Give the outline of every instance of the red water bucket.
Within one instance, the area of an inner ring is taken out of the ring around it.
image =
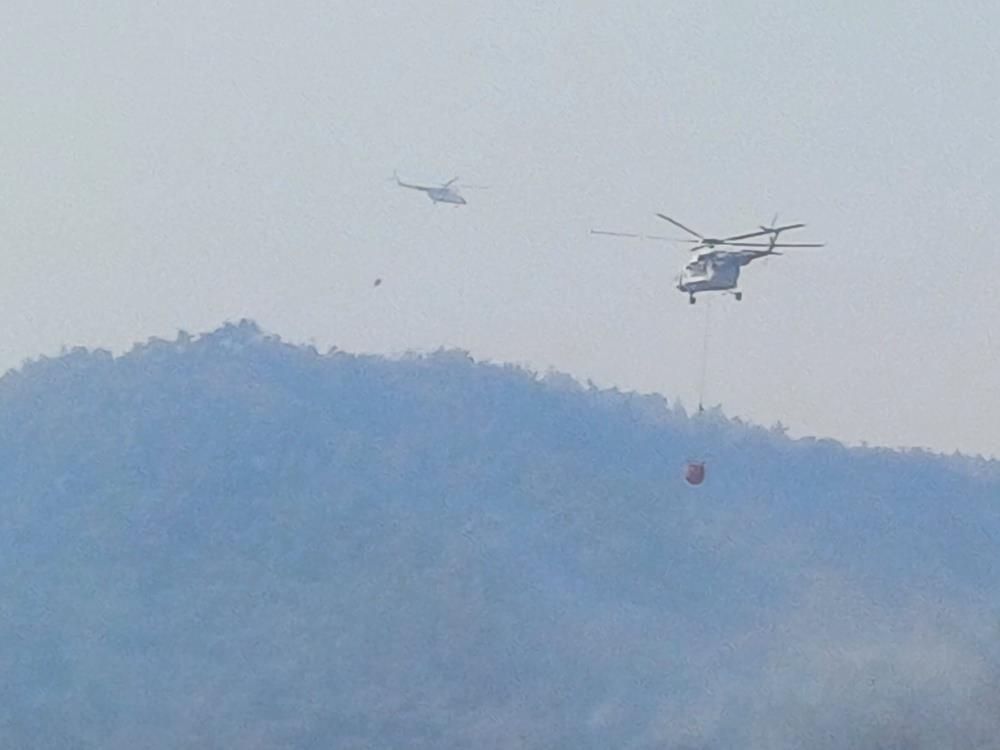
[[[701,462],[688,461],[685,472],[685,481],[690,485],[696,486],[701,484],[705,478],[705,464]]]

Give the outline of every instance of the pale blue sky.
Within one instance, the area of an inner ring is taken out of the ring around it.
[[[1000,455],[1000,319],[997,196],[1000,156],[997,133],[1000,6],[986,2],[413,2],[253,2],[249,0],[102,1],[85,10],[76,2],[7,0],[0,9],[0,82],[5,114],[0,123],[0,235],[7,263],[0,284],[6,323],[0,336],[0,366],[77,344],[122,350],[138,339],[212,329],[226,319],[250,317],[287,339],[369,353],[466,347],[478,358],[557,368],[599,384],[695,400],[704,311],[671,287],[684,249],[588,236],[590,226],[663,231],[652,212],[661,210],[707,232],[739,232],[773,216],[809,223],[800,238],[829,245],[748,269],[743,302],[715,300],[708,398],[731,414],[769,425],[779,419],[798,433]],[[409,178],[489,183],[461,209],[438,206],[387,181],[394,167]]]

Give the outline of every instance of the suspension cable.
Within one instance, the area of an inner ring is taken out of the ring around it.
[[[710,332],[710,323],[711,297],[706,302],[704,315],[705,319],[704,325],[703,344],[701,367],[698,395],[698,413],[701,414],[704,410],[704,400],[707,378],[707,370]]]

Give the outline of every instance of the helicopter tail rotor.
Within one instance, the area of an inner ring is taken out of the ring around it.
[[[777,212],[773,217],[771,222],[769,226],[759,225],[761,230],[765,232],[776,232],[778,215]],[[777,230],[778,231],[782,230]]]
[[[769,238],[769,246],[768,251],[770,255],[776,254],[774,248],[778,238],[780,235],[780,231],[773,231]],[[771,230],[777,226],[778,214],[776,212],[770,225]],[[768,258],[765,256],[764,263],[765,268],[768,264]],[[764,226],[762,229],[766,229]]]

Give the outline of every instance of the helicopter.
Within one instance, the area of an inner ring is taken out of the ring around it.
[[[466,200],[454,186],[458,180],[457,176],[442,184],[435,186],[429,186],[412,184],[401,181],[397,172],[393,172],[393,178],[398,186],[424,192],[434,204],[441,203],[448,203],[457,206],[467,204]],[[472,188],[485,188],[485,186],[465,186]]]
[[[664,214],[657,212],[656,216],[685,231],[696,239],[677,239],[660,236],[598,230],[591,230],[592,234],[619,236],[687,243],[696,245],[691,249],[697,255],[685,264],[676,280],[676,289],[688,294],[690,304],[695,304],[697,294],[712,291],[724,292],[733,295],[737,301],[742,300],[742,292],[737,288],[741,269],[755,260],[781,254],[774,248],[793,248],[822,247],[823,243],[778,243],[781,232],[804,227],[801,223],[776,226],[777,215],[772,222],[772,226],[760,225],[757,231],[721,238],[706,237]],[[768,236],[768,242],[746,242],[742,240]]]

